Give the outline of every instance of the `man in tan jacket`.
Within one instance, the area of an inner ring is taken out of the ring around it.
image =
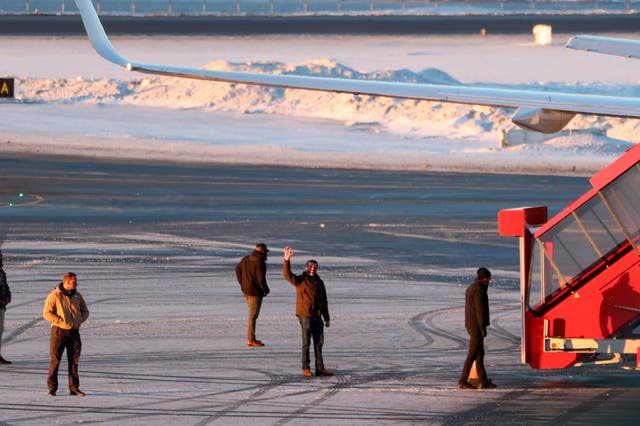
[[[67,351],[69,387],[71,395],[80,396],[86,395],[79,388],[78,365],[81,353],[81,342],[79,328],[87,319],[90,313],[81,294],[76,290],[77,284],[76,274],[72,272],[66,272],[62,282],[51,291],[44,304],[43,318],[51,323],[50,353],[51,359],[47,384],[50,397],[55,396],[58,388],[58,370],[62,355],[65,349]]]

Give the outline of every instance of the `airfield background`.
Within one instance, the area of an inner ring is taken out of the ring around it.
[[[499,13],[506,14],[571,13],[629,13],[639,10],[640,1],[600,0],[429,0],[111,0],[105,1],[93,0],[99,14],[162,15],[203,15],[210,14],[243,15],[321,14],[392,14],[396,15],[409,14],[436,15]],[[19,14],[76,14],[77,10],[73,0],[0,0],[0,13]]]
[[[535,24],[552,25],[554,33],[636,31],[640,26],[640,1],[584,0],[569,1],[491,0],[462,1],[394,0],[116,0],[104,1],[94,0],[108,34],[300,34],[420,34],[439,33],[475,34],[483,30],[489,34],[529,32]],[[13,35],[85,35],[74,0],[0,0],[0,34]]]

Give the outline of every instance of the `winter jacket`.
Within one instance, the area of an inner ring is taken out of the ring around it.
[[[62,329],[79,329],[82,323],[86,321],[89,316],[89,311],[84,299],[79,292],[75,290],[70,292],[64,290],[62,283],[53,289],[46,299],[43,310],[43,316],[45,320],[51,322],[52,326],[56,326]]]
[[[325,286],[322,280],[317,274],[311,275],[304,271],[302,275],[296,275],[291,272],[290,261],[284,260],[283,273],[284,278],[296,288],[296,315],[302,317],[321,317],[326,321],[330,321],[326,291]]]
[[[260,251],[254,250],[251,255],[243,257],[236,267],[236,276],[244,295],[249,296],[258,296],[262,297],[267,296],[270,290],[267,283],[266,278],[267,265],[266,264],[266,255]]]
[[[488,293],[488,285],[479,284],[477,278],[472,285],[467,288],[465,295],[465,327],[470,335],[479,335],[486,336],[486,327],[490,325]]]
[[[11,292],[6,279],[6,275],[3,269],[0,266],[0,309],[6,310],[6,305],[11,302]]]

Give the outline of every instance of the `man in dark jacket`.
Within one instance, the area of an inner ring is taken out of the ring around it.
[[[256,339],[256,322],[259,315],[262,302],[262,298],[267,296],[270,291],[266,279],[266,273],[267,267],[266,262],[269,250],[264,243],[259,243],[251,254],[242,258],[236,267],[236,276],[248,305],[247,345],[251,347],[261,347],[265,344]]]
[[[496,388],[496,386],[487,376],[484,365],[484,339],[487,335],[487,328],[490,324],[488,294],[488,287],[491,280],[491,272],[486,268],[479,268],[477,272],[477,276],[472,285],[467,288],[465,295],[465,327],[470,337],[468,353],[458,385],[458,389],[471,389],[475,388],[468,380],[472,366],[475,360],[476,367],[480,382],[479,388],[486,389]]]
[[[6,275],[3,269],[3,256],[0,250],[0,348],[1,350],[2,336],[4,329],[4,323],[6,307],[11,301],[11,292],[6,279]],[[0,355],[0,364],[11,364],[11,362],[5,359]]]
[[[293,250],[287,246],[284,251],[284,259],[283,272],[284,278],[296,288],[296,315],[301,326],[302,336],[302,374],[306,377],[311,377],[309,349],[311,337],[313,339],[315,362],[315,375],[320,376],[332,376],[334,373],[324,368],[322,349],[324,340],[323,325],[329,328],[330,320],[326,290],[322,280],[317,273],[318,263],[313,260],[307,260],[305,270],[302,275],[296,275],[291,272],[290,260],[293,255]]]

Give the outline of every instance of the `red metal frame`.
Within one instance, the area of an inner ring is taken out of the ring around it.
[[[546,206],[501,210],[498,215],[498,228],[500,235],[520,237],[522,325],[522,360],[534,368],[563,368],[571,366],[591,354],[577,352],[546,350],[545,337],[558,337],[568,339],[610,339],[624,336],[630,328],[640,322],[640,260],[637,250],[632,246],[637,242],[625,239],[602,256],[560,285],[554,293],[545,296],[544,300],[535,306],[529,306],[528,297],[533,285],[532,277],[533,254],[537,244],[545,244],[546,257],[554,258],[553,242],[541,243],[536,242],[566,219],[571,219],[575,211],[596,197],[601,197],[600,192],[626,172],[640,164],[640,145],[636,145],[617,160],[590,179],[592,188],[548,221]],[[551,269],[552,261],[545,258],[544,264]]]

